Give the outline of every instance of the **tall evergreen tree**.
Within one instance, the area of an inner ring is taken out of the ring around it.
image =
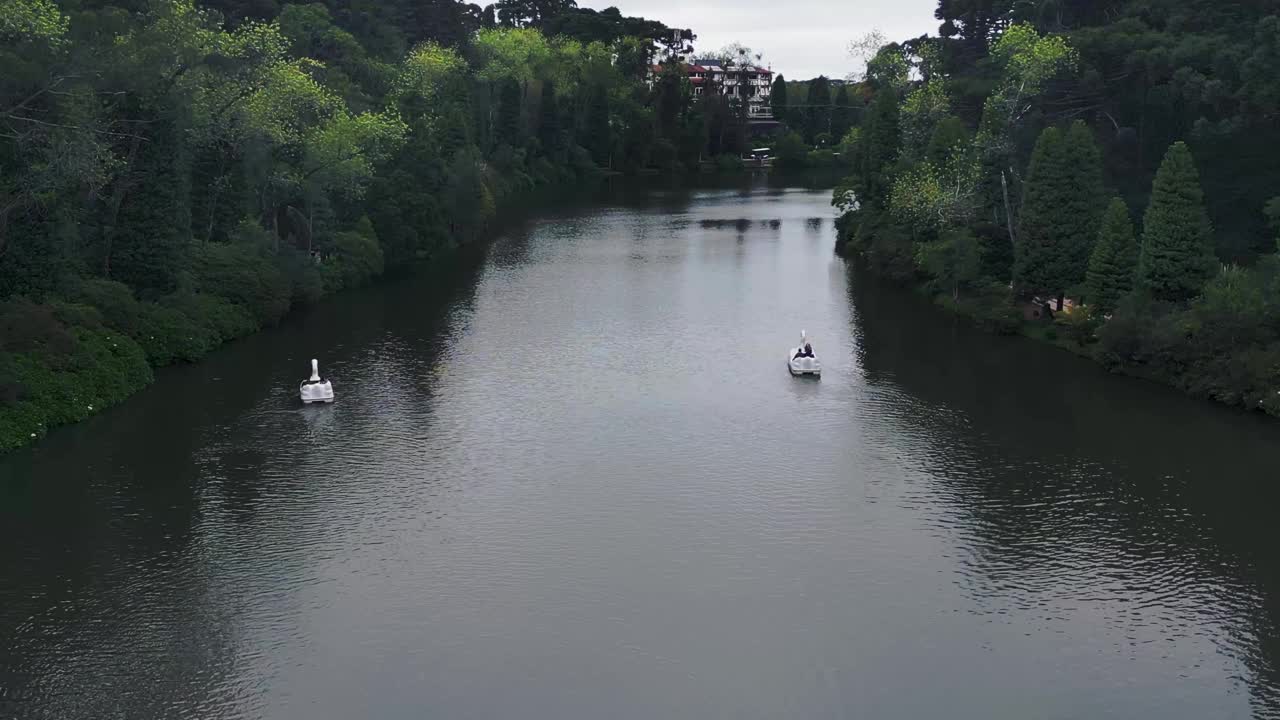
[[[829,81],[825,76],[820,76],[809,81],[807,103],[805,133],[807,142],[813,144],[818,134],[830,132],[831,124],[831,99]]]
[[[837,143],[843,139],[853,125],[852,108],[847,86],[841,85],[835,97],[831,118],[831,134],[833,143]]]
[[[1111,201],[1103,218],[1098,238],[1090,258],[1086,280],[1086,302],[1105,315],[1113,312],[1122,298],[1132,290],[1137,268],[1138,251],[1135,240],[1133,226],[1127,206],[1121,198],[1115,197]]]
[[[870,109],[866,124],[863,144],[866,149],[862,152],[859,182],[861,196],[870,199],[884,198],[887,194],[890,186],[887,170],[897,158],[900,143],[899,110],[897,95],[892,89],[885,88],[877,92]]]
[[[1061,310],[1063,295],[1085,279],[1091,251],[1096,240],[1104,196],[1100,154],[1087,127],[1078,122],[1065,132],[1051,126],[1041,133],[1034,150],[1026,183],[1018,250],[1015,265],[1015,280],[1023,292],[1049,295],[1058,299]]]
[[[841,84],[840,89],[836,91],[836,101],[831,110],[831,139],[833,143],[843,140],[850,127],[854,127],[854,110],[850,104],[849,95],[849,87]]]
[[[132,285],[141,297],[152,298],[169,292],[177,288],[179,276],[186,270],[190,252],[191,226],[191,182],[189,168],[189,155],[182,130],[174,122],[157,124],[157,131],[150,141],[142,144],[138,164],[139,188],[123,203],[118,220],[119,228],[105,248],[102,268],[107,277]],[[274,207],[266,207],[267,212],[274,212]]]
[[[549,155],[555,153],[560,149],[562,144],[559,108],[552,80],[547,80],[542,83],[539,111],[539,123],[538,134],[543,152]]]
[[[1075,222],[1062,228],[1067,268],[1068,289],[1084,280],[1092,250],[1095,245],[1103,216],[1108,206],[1107,195],[1104,183],[1101,154],[1092,132],[1084,122],[1076,121],[1067,130],[1065,136],[1065,149],[1071,180],[1072,193],[1062,199]]]
[[[1144,216],[1142,245],[1139,263],[1139,283],[1159,299],[1173,301],[1185,300],[1197,295],[1214,272],[1217,264],[1213,251],[1210,221],[1206,212],[1197,169],[1189,149],[1180,140],[1169,148],[1155,177],[1150,202]]]
[[[499,95],[499,100],[495,125],[495,142],[499,144],[505,143],[514,146],[522,145],[522,128],[521,109],[522,91],[520,85],[516,80],[508,78],[502,82]]]
[[[1015,283],[1022,293],[1062,296],[1070,282],[1066,251],[1061,242],[1063,224],[1072,221],[1066,212],[1064,199],[1071,194],[1071,175],[1064,134],[1058,127],[1048,127],[1040,134],[1034,148],[1027,176],[1014,269]]]
[[[584,145],[591,155],[596,164],[602,167],[609,167],[610,145],[611,138],[609,116],[610,112],[608,90],[602,83],[591,88],[588,102],[585,129]]]
[[[775,79],[772,85],[770,99],[772,113],[773,117],[776,121],[785,123],[788,119],[788,113],[787,84],[783,75],[779,74]]]

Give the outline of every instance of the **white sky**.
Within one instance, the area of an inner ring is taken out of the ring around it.
[[[937,0],[578,0],[580,6],[599,10],[615,5],[624,15],[639,16],[663,22],[670,27],[690,27],[698,37],[696,46],[699,51],[712,51],[736,41],[764,54],[764,61],[790,80],[804,80],[823,74],[829,77],[842,77],[861,67],[846,52],[849,42],[878,27],[890,40],[903,40],[927,33],[935,35],[939,23],[933,16]]]

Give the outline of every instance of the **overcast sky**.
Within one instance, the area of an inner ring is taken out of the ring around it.
[[[860,67],[847,53],[848,42],[878,28],[891,40],[903,40],[927,33],[936,34],[938,22],[933,15],[937,0],[578,0],[579,6],[597,9],[616,6],[626,15],[639,16],[660,21],[669,26],[691,28],[698,37],[696,45],[699,51],[712,51],[736,41],[764,54],[764,61],[791,80],[809,79],[821,74],[841,78]]]

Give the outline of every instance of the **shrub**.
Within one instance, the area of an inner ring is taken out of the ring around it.
[[[277,255],[276,263],[288,280],[292,289],[291,306],[307,306],[316,304],[324,294],[324,283],[319,267],[311,255],[300,251],[286,250]]]
[[[666,172],[672,172],[678,167],[678,147],[670,140],[665,138],[661,138],[654,142],[650,152],[650,159],[654,166]]]
[[[274,324],[280,320],[289,309],[292,291],[286,276],[269,258],[253,246],[246,244],[204,243],[197,245],[193,253],[193,273],[194,289],[198,292],[220,296],[245,308],[260,325]]]
[[[1069,339],[1073,341],[1077,346],[1082,347],[1094,340],[1098,324],[1098,320],[1090,307],[1077,305],[1065,312],[1059,313],[1054,318],[1055,323]]]
[[[128,337],[114,331],[74,327],[69,333],[72,339],[72,348],[57,368],[36,352],[0,353],[0,387],[5,388],[5,398],[0,403],[0,449],[13,449],[44,435],[50,427],[80,420],[105,407],[118,403],[150,382],[153,376],[142,349]]]
[[[231,340],[253,333],[258,329],[256,319],[242,306],[233,303],[223,297],[202,293],[183,293],[168,297],[164,303],[183,312],[187,317],[204,328],[214,344]]]
[[[70,300],[97,308],[106,324],[119,331],[136,337],[140,313],[139,304],[129,287],[122,283],[103,279],[85,279],[73,287],[68,294]]]
[[[373,278],[382,273],[384,265],[382,251],[375,238],[353,231],[337,233],[334,240],[333,257],[325,262],[322,270],[326,292],[335,292],[342,289],[359,287],[365,285]]]
[[[741,158],[732,154],[722,154],[715,158],[716,166],[719,171],[730,172],[742,171],[745,167],[745,164]]]
[[[74,338],[56,316],[52,306],[33,303],[23,298],[15,298],[0,304],[0,351],[37,353],[49,356],[65,355],[74,349]]]
[[[197,323],[180,310],[153,302],[141,303],[142,309],[137,340],[152,365],[158,367],[166,366],[177,360],[194,361],[208,353],[219,341],[207,328]]]
[[[811,150],[806,154],[806,164],[811,167],[834,167],[836,163],[836,154],[831,150],[827,149]]]

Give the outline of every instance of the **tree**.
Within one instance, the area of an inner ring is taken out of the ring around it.
[[[495,124],[495,136],[498,142],[514,146],[519,146],[523,144],[523,124],[521,114],[521,105],[522,91],[518,82],[513,79],[508,79],[502,82],[500,90],[497,117]]]
[[[773,83],[771,88],[770,101],[773,118],[777,121],[783,123],[787,122],[788,114],[787,106],[788,102],[787,97],[787,84],[783,74],[778,74]]]
[[[1071,193],[1069,163],[1065,139],[1060,128],[1048,127],[1041,133],[1034,148],[1026,182],[1014,269],[1015,282],[1020,292],[1058,297],[1064,293],[1072,281],[1060,230],[1064,224],[1072,221],[1063,211],[1063,199]]]
[[[1212,246],[1212,229],[1205,208],[1197,169],[1189,149],[1180,140],[1169,148],[1155,177],[1150,201],[1144,217],[1142,245],[1139,262],[1139,284],[1158,299],[1169,301],[1183,301],[1195,296],[1214,273],[1217,265]]]
[[[1121,299],[1131,291],[1136,273],[1138,252],[1135,241],[1133,227],[1127,206],[1121,198],[1115,197],[1111,201],[1103,218],[1098,238],[1090,258],[1086,279],[1086,301],[1103,315],[1114,312]]]
[[[1064,295],[1084,280],[1091,251],[1097,236],[1103,193],[1100,157],[1091,135],[1083,124],[1077,124],[1065,133],[1053,126],[1044,130],[1037,141],[1026,182],[1015,268],[1015,279],[1023,292],[1057,297],[1060,310]]]
[[[668,63],[662,67],[655,87],[655,101],[658,120],[658,136],[674,140],[678,135],[678,120],[681,112],[686,106],[690,92],[688,76],[684,65],[677,63]]]
[[[862,165],[860,175],[860,195],[868,199],[885,198],[891,185],[888,175],[889,167],[897,158],[899,150],[899,107],[896,94],[892,89],[884,89],[876,93],[870,109],[863,138]]]
[[[805,130],[805,139],[807,143],[813,144],[817,135],[821,133],[829,133],[831,125],[831,98],[829,80],[824,76],[820,76],[809,81],[807,102]]]
[[[847,86],[842,84],[836,94],[831,119],[831,126],[830,133],[833,138],[843,139],[853,125],[852,108]]]
[[[590,89],[585,126],[584,146],[590,153],[594,162],[601,167],[609,167],[611,142],[609,97],[607,87],[598,83]]]
[[[807,155],[807,148],[803,140],[797,132],[788,132],[779,139],[774,150],[777,165],[781,168],[789,168],[802,167],[805,163]]]
[[[558,104],[553,81],[547,80],[543,81],[539,109],[539,126],[538,133],[543,153],[550,155],[560,151],[562,144],[561,127]]]
[[[981,274],[981,260],[978,242],[970,230],[965,228],[948,230],[940,233],[937,240],[922,244],[917,248],[916,263],[921,269],[933,277],[939,289],[949,293],[953,301],[959,298],[961,289],[976,282]]]

